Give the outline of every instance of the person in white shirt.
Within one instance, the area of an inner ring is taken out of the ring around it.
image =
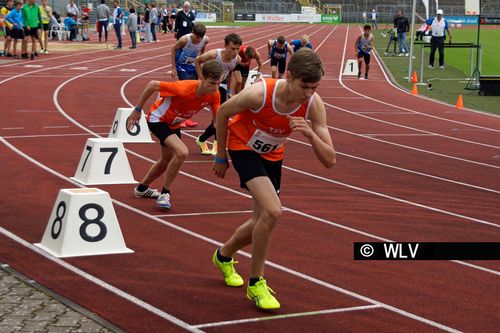
[[[426,20],[425,23],[430,26],[431,32],[431,47],[429,60],[429,64],[428,68],[433,70],[436,49],[439,50],[439,65],[441,70],[445,69],[444,68],[444,45],[446,37],[446,31],[447,33],[451,44],[452,36],[449,28],[449,24],[447,20],[443,18],[443,9],[437,9],[436,17]],[[418,17],[423,20],[420,16]]]
[[[374,29],[378,29],[377,20],[377,14],[375,9],[373,9],[371,15],[372,28]]]

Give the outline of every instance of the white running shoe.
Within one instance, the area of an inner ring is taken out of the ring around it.
[[[163,193],[162,195],[161,193],[157,200],[157,204],[160,208],[169,209],[171,208],[170,198],[170,194],[168,193]]]
[[[134,188],[134,193],[136,197],[151,198],[155,199],[159,197],[160,196],[160,192],[158,190],[149,188],[144,191],[141,192],[136,189],[138,188]]]

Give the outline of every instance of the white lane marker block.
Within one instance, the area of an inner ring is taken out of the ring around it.
[[[77,168],[75,176],[71,178],[85,185],[110,184],[126,184],[137,183],[134,179],[123,144],[120,140],[107,138],[89,138],[87,141]]]
[[[129,115],[133,112],[134,108],[118,108],[112,125],[109,133],[108,138],[114,138],[126,143],[153,143],[149,129],[147,125],[145,114],[141,113],[141,117],[138,124],[131,129],[131,130],[127,128],[127,119]]]
[[[246,81],[244,89],[254,84],[257,79],[258,71],[254,70],[250,70],[248,76],[248,77]],[[262,74],[261,77],[262,79]]]
[[[75,189],[61,189],[55,203],[41,242],[34,245],[57,257],[67,257],[97,255],[125,253],[135,252],[126,247],[123,237],[109,194],[97,188],[79,188]]]
[[[345,66],[344,70],[343,75],[357,75],[358,73],[358,63],[356,59],[348,59]]]

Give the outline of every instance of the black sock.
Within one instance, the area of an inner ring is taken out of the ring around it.
[[[166,193],[170,194],[170,192],[167,188],[166,190],[163,186],[161,193],[161,194],[165,194]]]
[[[142,192],[146,191],[146,190],[150,187],[141,183],[137,186],[137,191]]]
[[[259,283],[260,279],[259,277],[255,278],[252,278],[252,276],[249,280],[249,286],[254,286],[258,281]]]
[[[217,255],[216,253],[217,259],[221,262],[231,262],[232,260],[232,258],[227,257],[223,256],[220,252],[220,247],[217,251]]]

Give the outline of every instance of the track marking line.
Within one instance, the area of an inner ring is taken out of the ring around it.
[[[239,211],[221,211],[207,212],[189,213],[169,214],[156,214],[152,216],[159,217],[189,217],[194,216],[215,215],[236,214],[254,213],[253,212],[253,210],[243,210]]]
[[[383,308],[379,305],[367,305],[365,306],[361,306],[341,308],[324,310],[313,311],[297,313],[293,313],[287,314],[253,318],[244,319],[227,321],[209,323],[194,325],[193,327],[199,328],[203,328],[223,326],[239,324],[243,324],[270,320],[285,319],[302,317],[324,315],[337,313],[341,313],[374,309],[379,308]]]
[[[373,305],[378,305],[390,311],[437,328],[450,332],[457,333],[460,331],[423,317],[414,314],[393,306],[386,304],[319,279],[270,261],[266,260],[265,264],[277,269],[310,282],[320,285],[328,289],[336,291],[364,301]],[[220,242],[177,225],[163,220],[143,211],[115,199],[111,199],[114,204],[134,212],[146,218],[153,220],[171,228],[212,244],[219,247],[223,245]],[[9,232],[0,226],[0,232],[14,240],[53,261],[59,263],[65,268],[67,264],[69,269],[73,268],[76,273],[92,281],[93,276],[59,259],[54,257],[14,234]],[[19,155],[53,175],[59,178],[67,181],[78,187],[85,188],[85,186],[63,175],[40,162],[32,158],[12,145],[1,136],[0,141]],[[119,289],[110,285],[100,279],[104,285],[109,287],[112,292],[125,298],[129,296],[144,308],[154,313],[159,310],[162,317],[170,321],[178,319],[131,295],[125,293]],[[246,197],[250,196],[218,184],[216,184],[201,178],[181,172],[182,174],[209,184],[214,184],[215,187],[222,188]],[[238,251],[239,254],[247,258],[252,258],[249,253],[242,251]],[[308,215],[302,212],[301,215]]]
[[[391,137],[389,136],[396,137],[401,137],[399,136],[406,137],[404,136],[410,137],[414,137],[431,136],[435,136],[435,134],[409,134],[411,133],[403,134],[405,133],[397,134],[386,134],[380,133],[382,134],[360,134],[361,136],[372,137],[386,136]]]
[[[25,128],[23,127],[4,127],[6,128],[2,128],[2,130],[21,130]]]
[[[86,133],[72,133],[70,134],[49,134],[31,135],[27,135],[7,136],[3,136],[3,138],[10,139],[15,139],[34,138],[42,138],[61,137],[82,136],[87,136],[92,135],[94,134]],[[100,137],[102,136],[100,135],[106,135],[109,133],[95,133]]]
[[[71,126],[66,126],[62,125],[60,126],[46,126],[43,128],[48,129],[55,129],[64,128],[68,128]]]

